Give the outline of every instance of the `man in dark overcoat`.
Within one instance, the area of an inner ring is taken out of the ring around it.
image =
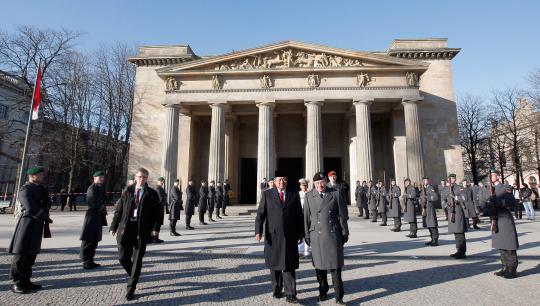
[[[369,195],[368,194],[369,202],[369,209],[372,217],[371,222],[377,222],[378,215],[377,206],[377,198],[378,190],[377,186],[372,184],[371,180],[368,185],[368,189]]]
[[[22,214],[18,219],[12,239],[7,251],[14,255],[12,261],[10,275],[13,282],[12,291],[15,293],[24,294],[30,291],[42,289],[41,285],[32,283],[30,279],[32,275],[32,267],[41,248],[42,237],[44,237],[44,230],[52,221],[49,216],[50,201],[47,188],[42,185],[44,178],[44,168],[37,166],[29,168],[26,172],[28,176],[28,181],[20,189],[18,195],[18,200],[21,204]]]
[[[169,217],[169,221],[170,233],[171,236],[181,236],[181,234],[176,231],[176,226],[177,222],[180,218],[181,210],[183,210],[182,199],[182,193],[179,179],[176,179],[173,186],[170,191]],[[186,225],[187,227],[187,220]]]
[[[410,233],[405,237],[413,238],[417,238],[417,228],[418,230],[417,221],[417,215],[416,208],[418,195],[418,191],[411,183],[410,179],[406,178],[404,181],[404,187],[405,191],[403,197],[403,209],[404,213],[403,222],[409,223],[410,229]]]
[[[448,215],[449,217],[448,210],[447,196],[448,190],[447,183],[446,179],[442,179],[440,185],[438,185],[438,190],[437,190],[439,194],[441,202],[441,206],[445,214],[445,220],[448,221]]]
[[[388,201],[386,189],[382,181],[378,181],[376,187],[377,185],[377,213],[381,216],[382,222],[379,226],[387,226],[387,208]]]
[[[92,269],[100,267],[100,264],[94,263],[94,258],[98,242],[102,240],[102,227],[107,226],[106,219],[107,212],[106,207],[106,196],[104,184],[105,174],[101,171],[97,171],[93,173],[93,184],[89,186],[86,197],[88,208],[85,214],[82,231],[80,238],[81,241],[80,256],[83,262],[83,269]]]
[[[265,246],[264,244],[265,263],[271,274],[273,291],[273,297],[277,299],[284,297],[282,291],[284,290],[287,302],[294,303],[300,303],[296,296],[296,286],[295,271],[299,266],[299,256],[297,247],[304,235],[304,223],[301,203],[298,192],[286,192],[287,178],[283,176],[279,176],[275,178],[276,188],[268,189],[262,192],[255,222],[255,237],[257,241],[260,241],[264,235]]]
[[[206,181],[202,181],[199,190],[198,208],[199,222],[200,225],[207,225],[207,224],[204,220],[204,216],[207,210],[209,202],[209,189],[206,185]],[[190,195],[190,187],[186,190],[188,197],[193,199],[193,203],[195,203],[195,190],[193,186],[191,184],[191,188],[193,191],[191,198]],[[186,215],[187,213],[188,208],[186,206]]]
[[[456,184],[456,174],[450,174],[449,179],[448,194],[447,198],[449,213],[448,232],[454,234],[457,252],[449,256],[459,259],[466,258],[466,242],[465,233],[467,229],[465,214],[465,203],[464,188]]]
[[[358,179],[356,182],[355,189],[355,196],[354,194],[355,201],[358,211],[358,217],[363,217],[363,210],[361,201],[362,187],[361,183]]]
[[[362,181],[362,186],[361,193],[360,197],[361,205],[364,211],[364,219],[368,219],[370,218],[369,201],[369,192],[370,190],[366,181]],[[371,180],[370,183],[371,185]]]
[[[208,201],[207,208],[209,221],[214,222],[216,222],[215,221],[212,216],[216,204],[217,198],[215,183],[216,182],[212,180],[209,184],[208,191]]]
[[[167,194],[165,190],[165,180],[163,177],[159,177],[158,179],[157,177],[156,189],[155,189],[158,195],[159,199],[159,204],[160,210],[158,213],[158,222],[160,226],[157,230],[156,229],[157,234],[153,234],[153,239],[148,242],[151,243],[163,243],[164,241],[159,238],[160,229],[161,227],[164,223],[164,216],[166,209],[168,206],[168,198]]]
[[[222,217],[220,215],[220,211],[223,206],[224,196],[224,190],[221,181],[217,181],[217,186],[215,190],[215,203],[216,217],[220,219],[222,219]]]
[[[334,288],[336,303],[344,305],[343,298],[344,294],[341,274],[344,263],[344,244],[348,241],[349,233],[347,221],[348,219],[348,213],[347,206],[341,194],[333,189],[327,187],[326,181],[326,177],[322,171],[314,175],[313,180],[315,188],[306,194],[304,202],[304,227],[306,231],[305,239],[307,244],[311,246],[312,250],[312,261],[316,271],[316,275],[319,285],[319,301],[323,301],[327,299],[327,295],[329,288],[327,280],[327,272],[331,273]]]
[[[115,208],[114,216],[109,229],[112,235],[116,237],[119,254],[119,259],[120,263],[128,275],[128,280],[125,298],[132,301],[138,283],[142,266],[142,260],[145,253],[147,244],[157,232],[160,227],[159,221],[161,217],[159,215],[162,211],[158,193],[153,189],[149,187],[147,183],[149,172],[143,168],[139,168],[135,175],[135,184],[128,186],[123,192]]]
[[[435,205],[437,200],[439,199],[437,194],[433,186],[429,184],[429,177],[424,177],[420,197],[420,204],[422,208],[422,216],[425,217],[426,225],[429,230],[430,234],[430,241],[425,243],[425,245],[430,246],[439,246],[438,241],[439,237],[438,226],[437,214]]]
[[[223,216],[227,216],[226,211],[227,206],[228,206],[230,201],[229,192],[232,189],[228,180],[225,180],[224,184],[223,185],[223,201],[222,214]]]
[[[514,207],[517,203],[515,198],[512,194],[512,187],[503,183],[500,175],[496,171],[492,171],[491,176],[494,183],[494,194],[489,199],[489,206],[490,218],[492,221],[492,247],[500,251],[502,265],[502,269],[494,274],[508,279],[517,278],[517,272],[518,262],[517,251],[519,243],[514,218],[512,214]]]
[[[395,179],[391,179],[391,186],[387,196],[389,204],[388,214],[387,212],[388,217],[393,218],[394,226],[390,231],[397,232],[401,232],[401,203],[400,205],[401,190],[399,186],[397,186]]]

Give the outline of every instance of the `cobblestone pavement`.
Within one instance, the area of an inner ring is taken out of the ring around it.
[[[519,278],[508,280],[492,275],[500,268],[497,252],[491,249],[488,224],[484,222],[481,230],[467,233],[469,258],[462,260],[453,260],[447,255],[454,252],[453,236],[446,234],[446,222],[441,220],[441,247],[424,247],[429,232],[422,228],[417,239],[404,238],[407,232],[393,233],[389,229],[351,215],[351,238],[346,247],[346,264],[343,274],[346,301],[348,305],[519,305],[538,305],[538,285],[540,281],[540,257],[539,222],[519,221],[518,225],[521,247],[518,253],[520,259]],[[182,237],[170,237],[164,225],[162,232],[163,244],[149,246],[143,264],[142,275],[135,299],[128,304],[139,305],[284,305],[285,301],[272,299],[269,274],[264,265],[262,246],[253,239],[253,216],[229,216],[218,222],[189,232],[182,230]],[[117,254],[115,242],[111,236],[106,234],[98,249],[96,259],[103,267],[89,272],[83,270],[78,257],[79,235],[83,217],[82,212],[72,213],[53,213],[53,238],[44,240],[42,253],[38,255],[34,270],[33,281],[44,285],[43,291],[20,296],[10,292],[9,268],[12,256],[5,254],[13,229],[13,218],[9,215],[0,215],[0,305],[115,305],[124,304],[126,277],[116,258]],[[317,284],[311,262],[304,259],[297,274],[298,298],[306,305],[317,305]],[[333,305],[331,300],[320,305]],[[333,289],[329,290],[333,299]]]

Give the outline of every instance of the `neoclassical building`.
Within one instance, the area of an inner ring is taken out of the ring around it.
[[[342,179],[353,184],[357,180],[381,179],[388,185],[391,177],[401,182],[406,176],[417,182],[426,174],[437,181],[451,171],[463,177],[462,160],[457,128],[457,118],[452,76],[451,62],[461,49],[448,47],[446,39],[396,39],[385,52],[368,52],[336,48],[295,41],[286,41],[216,56],[201,57],[194,54],[189,45],[140,47],[138,55],[129,59],[137,68],[129,168],[132,173],[139,165],[148,168],[152,179],[163,175],[169,183],[177,177],[182,180],[184,189],[188,179],[194,179],[197,185],[201,180],[229,180],[234,194],[233,202],[256,203],[259,181],[264,177],[272,177],[277,170],[288,175],[292,187],[300,177],[311,178],[316,171],[336,170]]]

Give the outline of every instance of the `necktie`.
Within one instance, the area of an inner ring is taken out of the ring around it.
[[[321,193],[320,194],[321,199],[323,199],[324,195],[325,194]]]
[[[284,195],[283,191],[280,191],[280,195],[279,193],[281,203],[282,203],[283,206],[284,204]]]
[[[135,203],[138,204],[139,204],[140,200],[140,193],[141,189],[140,188],[136,190],[136,194]]]

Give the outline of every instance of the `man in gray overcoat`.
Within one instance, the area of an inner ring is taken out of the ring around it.
[[[369,219],[369,203],[368,199],[369,195],[369,189],[367,184],[366,181],[363,181],[361,190],[360,197],[361,206],[364,211],[364,219]]]
[[[473,189],[470,185],[466,179],[464,179],[462,184],[463,188],[463,194],[465,198],[465,204],[464,209],[466,220],[466,224],[467,228],[470,228],[470,225],[469,220],[472,220],[473,226],[475,229],[479,229],[478,224],[477,226],[478,220],[478,219],[474,202],[474,194]]]
[[[430,246],[438,246],[439,235],[438,228],[438,224],[436,208],[435,206],[436,202],[439,198],[433,186],[429,184],[429,178],[424,176],[422,188],[420,196],[420,203],[422,207],[422,214],[424,218],[425,216],[426,225],[429,230],[430,234],[430,241],[425,243],[425,245]]]
[[[208,225],[204,220],[204,216],[207,210],[208,206],[208,196],[209,190],[207,186],[205,181],[202,181],[199,190],[198,207],[199,225]],[[196,197],[195,193],[195,189],[190,183],[187,190],[187,201],[189,206],[190,200],[193,204],[195,206]],[[188,209],[186,206],[186,214],[188,213]],[[191,189],[190,186],[191,185]]]
[[[255,239],[260,242],[264,233],[264,251],[266,267],[270,269],[272,281],[273,295],[274,299],[279,299],[283,297],[283,289],[288,303],[300,303],[296,296],[296,276],[295,271],[299,266],[299,256],[297,247],[304,235],[304,222],[301,203],[298,192],[286,192],[287,181],[287,177],[281,176],[276,176],[275,181],[276,188],[268,189],[262,192],[255,222]]]
[[[447,195],[448,191],[447,182],[444,178],[443,180],[442,178],[441,183],[438,187],[438,191],[440,198],[441,202],[441,206],[445,214],[445,220],[448,221],[448,210]]]
[[[24,294],[32,290],[38,290],[42,288],[41,285],[32,283],[30,280],[32,273],[32,267],[41,248],[42,237],[44,237],[45,227],[52,222],[49,216],[49,209],[51,204],[47,188],[42,185],[44,178],[44,167],[32,167],[27,170],[28,182],[21,187],[18,194],[18,198],[21,204],[22,210],[22,214],[18,219],[12,239],[7,251],[14,255],[12,261],[10,275],[13,282],[12,291],[15,293]]]
[[[92,269],[100,267],[100,264],[95,263],[94,260],[95,253],[98,245],[98,242],[102,240],[102,227],[108,225],[106,222],[106,217],[107,213],[105,204],[106,196],[104,182],[104,173],[101,171],[97,171],[93,173],[93,184],[88,187],[86,201],[88,206],[83,223],[82,232],[80,238],[81,242],[80,257],[83,262],[83,269]]]
[[[329,287],[327,280],[327,272],[331,273],[335,293],[336,303],[344,305],[343,298],[344,294],[341,274],[344,263],[344,252],[343,245],[348,241],[349,233],[347,221],[348,219],[348,213],[347,206],[339,192],[327,187],[326,177],[322,171],[314,175],[313,181],[315,188],[308,193],[304,201],[304,227],[306,230],[306,243],[311,246],[313,263],[316,271],[316,275],[319,285],[319,301],[326,300]]]
[[[183,210],[182,199],[182,193],[179,179],[176,179],[173,186],[170,191],[169,215],[169,220],[170,236],[181,236],[181,234],[176,231],[176,226],[177,222],[180,218],[181,210]],[[187,221],[186,224],[187,226]]]
[[[463,194],[463,187],[456,184],[456,174],[450,174],[449,179],[448,194],[447,199],[449,212],[450,216],[448,224],[448,232],[454,234],[457,252],[449,256],[459,259],[466,258],[466,241],[465,234],[467,227],[465,216],[465,197]]]
[[[501,183],[502,179],[498,173],[494,171],[491,174],[494,184],[494,195],[489,198],[489,205],[490,217],[492,221],[492,247],[500,251],[502,265],[502,269],[494,274],[509,279],[517,278],[517,268],[518,264],[517,251],[519,245],[516,228],[512,212],[516,204],[516,200],[512,193],[512,187]],[[495,227],[493,223],[497,223]]]
[[[213,180],[209,182],[208,193],[208,200],[207,209],[208,213],[209,221],[214,222],[216,222],[215,221],[212,216],[216,204],[217,198],[215,183]]]
[[[417,215],[416,211],[417,199],[418,195],[417,190],[414,186],[412,186],[409,178],[404,179],[404,187],[405,191],[403,197],[403,206],[404,216],[403,221],[410,224],[410,233],[405,237],[413,238],[417,238]]]
[[[215,203],[216,217],[220,219],[222,219],[222,217],[220,215],[220,211],[223,206],[224,194],[224,190],[221,181],[217,181],[217,186],[215,190]]]
[[[400,204],[401,190],[399,186],[397,186],[395,179],[391,179],[391,186],[387,196],[389,204],[388,217],[393,218],[394,226],[391,231],[397,232],[401,231],[401,206]]]
[[[376,185],[373,185],[373,184],[371,180],[368,184],[368,190],[369,208],[371,215],[371,222],[377,222],[378,215],[377,206],[377,199],[378,189]]]
[[[382,181],[378,181],[376,187],[377,185],[377,213],[381,215],[382,222],[379,226],[387,226],[387,196],[386,189],[383,184]]]

